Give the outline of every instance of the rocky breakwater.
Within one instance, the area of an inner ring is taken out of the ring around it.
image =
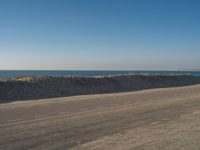
[[[68,76],[59,77],[43,76],[23,77],[19,77],[11,79],[1,80],[0,83],[0,102],[7,102],[21,100],[28,100],[48,98],[63,97],[68,96],[89,94],[106,93],[120,92],[133,91],[145,89],[156,88],[172,87],[179,86],[191,85],[200,83],[200,77],[189,75],[117,75],[113,76],[106,76],[90,77]]]

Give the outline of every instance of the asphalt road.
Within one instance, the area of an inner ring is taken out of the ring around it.
[[[42,149],[91,149],[167,149],[200,149],[200,85],[192,86],[145,90],[136,92],[132,92],[112,94],[104,94],[80,96],[61,98],[40,100],[16,102],[5,104],[0,104],[0,149],[5,150]]]

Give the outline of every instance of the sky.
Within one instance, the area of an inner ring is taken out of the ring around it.
[[[188,69],[200,69],[200,0],[0,0],[0,70],[165,70]]]

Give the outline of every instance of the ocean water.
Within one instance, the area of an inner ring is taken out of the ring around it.
[[[109,75],[124,74],[190,74],[196,76],[200,76],[200,71],[121,71],[105,70],[107,71],[101,70],[94,70],[96,71],[88,70],[89,71],[83,70],[85,71],[79,70],[42,70],[5,70],[1,70],[0,73],[0,78],[8,78],[22,76],[30,76],[41,75],[56,76],[73,75],[88,77],[105,75]]]

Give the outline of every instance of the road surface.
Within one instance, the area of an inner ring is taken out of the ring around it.
[[[155,89],[133,92],[110,94],[104,94],[77,96],[71,97],[49,99],[29,101],[23,101],[4,104],[0,104],[0,149],[5,150],[50,149],[54,150],[65,149],[97,150],[108,149],[128,150],[133,149],[148,149],[166,150],[171,149],[200,150],[200,85],[171,88]]]

